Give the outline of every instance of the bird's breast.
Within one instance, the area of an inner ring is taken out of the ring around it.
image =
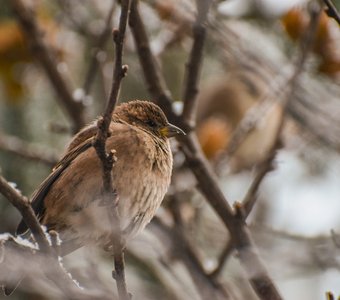
[[[156,212],[162,201],[169,186],[171,177],[172,165],[172,156],[169,145],[167,144],[168,153],[156,147],[153,149],[146,149],[145,155],[137,157],[132,155],[129,159],[130,164],[124,164],[124,158],[119,163],[119,155],[115,168],[123,168],[124,170],[119,177],[115,176],[114,181],[116,185],[119,198],[119,209],[122,228],[127,230],[129,234],[134,235],[144,228],[150,221]]]

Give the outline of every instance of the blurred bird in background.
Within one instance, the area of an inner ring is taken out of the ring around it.
[[[202,89],[198,101],[197,130],[198,137],[204,152],[208,159],[213,160],[226,151],[229,145],[232,134],[248,111],[252,107],[260,102],[266,88],[265,84],[255,72],[244,70],[236,70],[235,72],[231,72],[222,77],[216,78],[207,83]],[[273,104],[273,107],[264,114],[253,131],[246,135],[244,140],[239,146],[229,162],[230,172],[236,172],[251,168],[266,157],[273,144],[281,117],[282,111],[279,104]]]
[[[340,80],[340,58],[337,32],[338,26],[335,21],[328,17],[326,13],[322,12],[317,28],[312,50],[318,59],[317,66],[317,71],[333,79]],[[294,7],[287,12],[281,19],[282,24],[287,34],[292,41],[298,43],[302,40],[307,29],[310,23],[310,17],[306,7]]]

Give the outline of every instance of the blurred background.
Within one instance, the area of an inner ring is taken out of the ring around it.
[[[282,107],[284,82],[294,68],[301,44],[310,25],[310,7],[314,1],[222,0],[213,2],[207,23],[208,29],[202,72],[199,88],[196,132],[205,154],[216,172],[220,185],[231,204],[243,200],[255,175],[256,168],[267,156],[273,145],[281,119],[285,118],[274,170],[267,174],[259,189],[259,197],[248,221],[258,252],[284,299],[326,299],[326,292],[331,291],[336,297],[340,295],[340,156],[340,33],[338,24],[324,13],[320,17],[311,51],[286,110]],[[128,287],[135,299],[204,299],[195,279],[197,274],[183,254],[188,243],[208,275],[228,292],[230,299],[256,299],[237,258],[225,251],[229,239],[228,232],[197,189],[194,177],[186,168],[177,144],[173,142],[175,163],[171,188],[156,218],[142,234],[129,243],[126,254]],[[61,155],[76,128],[59,100],[58,87],[48,77],[38,55],[32,54],[31,42],[24,33],[12,8],[11,1],[6,1],[0,8],[0,173],[26,195],[30,195],[49,173]],[[76,102],[83,106],[83,122],[87,123],[103,112],[111,84],[114,52],[111,37],[111,26],[117,27],[120,10],[117,1],[73,0],[28,0],[22,2],[32,9],[33,17],[44,33],[41,37],[48,47],[56,67]],[[147,28],[152,49],[172,94],[174,108],[180,113],[185,64],[191,48],[191,26],[196,14],[195,0],[145,0],[140,3],[141,14]],[[83,286],[114,292],[115,288],[111,277],[112,257],[100,249],[81,249],[64,258],[64,266]],[[125,47],[124,62],[129,68],[127,77],[123,80],[120,101],[149,98],[131,34],[128,29]],[[61,294],[43,281],[25,280],[11,299],[61,299]],[[0,195],[0,233],[14,233],[20,218],[19,212]],[[243,135],[241,141],[235,142],[235,133],[253,112],[254,129]],[[340,0],[334,4],[340,9]]]

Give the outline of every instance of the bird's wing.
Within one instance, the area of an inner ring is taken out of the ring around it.
[[[32,207],[35,213],[39,220],[44,216],[45,209],[44,200],[50,189],[53,184],[70,164],[79,154],[85,151],[91,147],[93,143],[94,135],[89,138],[85,139],[80,139],[80,144],[74,146],[64,156],[54,168],[51,174],[45,179],[37,190],[33,193],[31,200]],[[18,236],[27,232],[28,228],[24,220],[21,220],[17,228],[16,233]],[[87,129],[93,131],[93,127],[91,126],[84,130],[86,131]]]

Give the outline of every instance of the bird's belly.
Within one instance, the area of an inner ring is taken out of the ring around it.
[[[119,212],[121,229],[128,238],[134,236],[144,228],[151,220],[165,195],[168,184],[167,180],[162,180],[153,176],[147,180],[145,180],[141,186],[140,178],[130,179],[129,184],[130,188],[128,193],[120,193],[120,186],[117,187],[118,199],[118,208]],[[107,243],[112,232],[112,224],[110,220],[109,213],[110,206],[104,206],[102,199],[98,196],[92,201],[88,202],[87,206],[68,214],[68,220],[65,220],[70,230],[63,232],[62,239],[67,240],[76,238],[86,244],[90,243],[103,245]],[[127,191],[126,187],[121,190]]]
[[[131,194],[123,195],[119,198],[119,212],[121,220],[121,229],[129,236],[134,236],[143,229],[150,221],[155,214],[163,199],[167,189],[168,183],[164,178],[156,178],[156,176],[144,182],[144,184],[135,189]]]

